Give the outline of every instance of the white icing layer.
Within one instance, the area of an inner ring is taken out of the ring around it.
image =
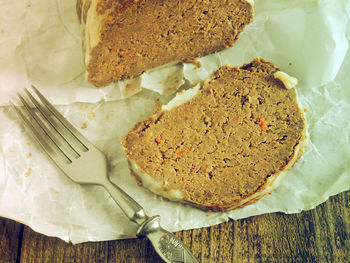
[[[183,194],[180,190],[174,189],[167,189],[166,186],[167,182],[164,182],[163,186],[162,183],[156,181],[151,177],[147,174],[143,172],[139,169],[138,165],[130,161],[129,160],[130,167],[133,172],[138,176],[141,181],[143,186],[147,188],[151,191],[162,196],[175,201],[179,201],[183,200]]]
[[[246,0],[246,2],[250,3],[253,7],[254,5],[254,0]]]
[[[291,76],[284,72],[280,71],[274,73],[274,78],[278,79],[283,83],[286,88],[286,89],[290,89],[295,87],[297,85],[298,81],[297,79]]]
[[[89,62],[91,57],[91,50],[98,44],[100,39],[99,38],[100,29],[102,25],[104,18],[105,20],[106,15],[99,15],[96,11],[97,4],[98,0],[83,0],[82,11],[82,17],[81,21],[82,25],[84,31],[83,31],[85,42],[85,65],[88,65]],[[86,10],[85,5],[89,4],[90,2],[90,6],[87,10],[87,14],[84,13],[84,10]],[[83,18],[86,14],[86,24],[84,24]]]

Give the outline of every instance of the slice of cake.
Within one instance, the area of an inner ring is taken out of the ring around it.
[[[197,0],[77,0],[77,11],[82,25],[83,47],[85,54],[85,61],[88,81],[99,87],[107,85],[118,80],[129,79],[134,77],[149,69],[175,61],[184,61],[194,57],[198,57],[222,50],[233,45],[247,24],[251,23],[253,16],[253,10],[252,1],[240,0],[219,1]]]
[[[254,203],[277,187],[285,173],[292,167],[302,154],[306,141],[306,127],[304,113],[298,106],[295,87],[296,80],[279,70],[276,66],[261,59],[256,59],[250,63],[239,68],[224,66],[214,72],[201,89],[199,86],[179,94],[147,120],[139,123],[123,138],[122,143],[132,172],[138,182],[152,191],[169,199],[189,202],[203,208],[213,210],[223,210],[232,209]]]

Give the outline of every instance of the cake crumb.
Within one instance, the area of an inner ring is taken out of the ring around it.
[[[169,91],[176,91],[177,89],[177,87],[175,86],[173,86],[166,89]]]
[[[32,157],[32,153],[28,153],[27,158],[28,158]]]
[[[88,109],[88,105],[86,104],[82,104],[79,106],[79,110],[84,110]]]
[[[194,64],[195,66],[194,70],[195,69],[199,69],[201,67],[201,63],[198,61],[196,57],[192,57],[182,60],[183,64],[184,63]]]
[[[96,116],[96,114],[92,109],[91,112],[88,112],[86,113],[88,118],[90,121],[94,119]]]
[[[158,108],[162,106],[162,105],[159,98],[158,98],[154,100],[156,105]]]
[[[110,119],[110,115],[108,114],[106,114],[106,119],[109,120]]]
[[[28,170],[25,174],[25,177],[28,177],[31,173],[31,168],[28,168]]]
[[[82,129],[86,129],[87,127],[87,123],[85,121],[81,127]]]
[[[141,89],[139,85],[133,84],[129,83],[125,85],[124,93],[125,97],[126,95],[127,97],[137,93]]]

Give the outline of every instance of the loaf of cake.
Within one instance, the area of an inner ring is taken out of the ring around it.
[[[252,0],[219,0],[215,1],[201,0],[77,0],[77,11],[82,27],[83,48],[85,55],[85,61],[88,81],[98,87],[105,86],[115,81],[133,78],[146,70],[173,62],[180,62],[203,56],[233,46],[239,35],[252,20],[253,16],[253,7]]]
[[[179,94],[166,105],[157,110],[149,119],[138,123],[123,139],[122,143],[132,173],[140,184],[157,194],[172,200],[183,201],[208,210],[219,211],[237,208],[256,202],[277,187],[285,174],[302,155],[306,141],[306,125],[303,111],[298,105],[295,87],[296,80],[280,70],[273,64],[260,59],[256,59],[250,63],[239,68],[224,66],[212,74],[211,78],[205,81],[202,87],[198,86]]]

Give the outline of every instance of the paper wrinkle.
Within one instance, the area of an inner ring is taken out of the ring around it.
[[[233,48],[198,59],[202,66],[198,69],[192,64],[176,64],[147,73],[140,77],[98,89],[84,81],[84,64],[81,48],[79,28],[75,12],[75,1],[39,0],[34,2],[3,0],[0,12],[0,104],[5,105],[12,94],[24,86],[35,84],[52,102],[69,105],[57,107],[81,132],[107,155],[111,179],[142,205],[149,215],[161,214],[161,225],[171,231],[203,227],[234,219],[275,212],[294,213],[313,208],[333,195],[350,189],[350,64],[349,42],[350,38],[350,1],[300,1],[264,0],[256,1],[254,22],[246,28]],[[285,72],[299,80],[297,87],[299,102],[307,111],[309,142],[302,157],[285,178],[280,187],[257,203],[234,211],[209,213],[187,205],[164,200],[146,189],[139,187],[129,171],[120,141],[135,124],[151,115],[156,108],[155,98],[165,104],[175,95],[167,95],[186,81],[194,85],[201,82],[222,64],[230,64],[237,66],[250,62],[255,57],[262,57],[275,63]],[[63,175],[40,149],[27,131],[9,108],[0,106],[0,215],[25,223],[36,231],[75,243],[135,237],[136,226],[126,218],[107,192],[96,186],[79,186]],[[77,101],[84,101],[90,103],[72,103]]]

